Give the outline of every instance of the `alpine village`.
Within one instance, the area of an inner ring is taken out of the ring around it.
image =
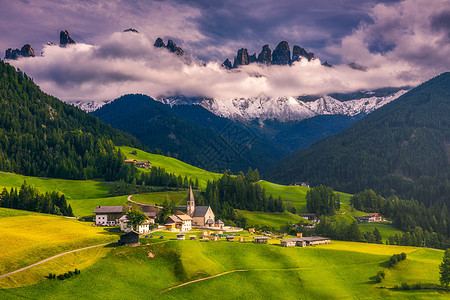
[[[4,55],[0,60],[0,299],[415,299],[450,299],[450,84],[449,1],[440,1],[440,6],[424,0],[375,1],[346,1],[342,3],[281,1],[242,2],[110,1],[38,1],[27,3],[21,1],[2,4],[0,49]]]

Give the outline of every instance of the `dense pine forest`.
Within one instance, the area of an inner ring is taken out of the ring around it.
[[[351,127],[333,136],[316,143],[307,149],[298,151],[280,162],[267,177],[277,182],[286,183],[305,180],[315,185],[324,184],[337,190],[353,193],[357,193],[370,188],[385,197],[396,195],[403,199],[415,199],[426,206],[450,204],[450,73],[444,73],[417,87],[396,100],[374,112]]]
[[[103,178],[107,180],[113,180],[120,179],[121,169],[127,168],[124,163],[124,155],[115,150],[115,145],[141,146],[139,142],[132,136],[114,129],[98,120],[97,118],[42,92],[30,77],[6,63],[0,60],[0,170],[34,176],[42,176],[73,179]]]

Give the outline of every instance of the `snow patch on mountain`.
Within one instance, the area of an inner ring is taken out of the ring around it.
[[[197,103],[206,109],[219,116],[232,119],[244,121],[250,121],[255,119],[264,120],[277,120],[282,122],[291,121],[299,121],[321,115],[341,115],[354,116],[362,113],[367,114],[396,99],[408,91],[406,90],[401,90],[393,94],[385,97],[373,97],[357,99],[346,101],[341,101],[329,96],[324,96],[319,98],[314,101],[302,101],[292,97],[279,97],[273,98],[263,97],[232,99],[222,99],[218,98],[210,99],[206,99]]]
[[[113,101],[68,101],[67,103],[77,107],[84,111],[89,113],[94,111],[111,102]]]

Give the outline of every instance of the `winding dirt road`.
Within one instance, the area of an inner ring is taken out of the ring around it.
[[[106,243],[104,244],[96,245],[82,248],[73,250],[58,254],[54,256],[43,260],[33,264],[14,271],[4,274],[0,275],[0,279],[1,278],[20,272],[33,267],[41,264],[61,256],[72,253],[88,249],[98,247],[109,245],[111,243]]]

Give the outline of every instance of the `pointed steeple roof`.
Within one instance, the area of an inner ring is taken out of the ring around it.
[[[189,187],[189,192],[188,201],[195,201],[193,193],[192,186]]]

